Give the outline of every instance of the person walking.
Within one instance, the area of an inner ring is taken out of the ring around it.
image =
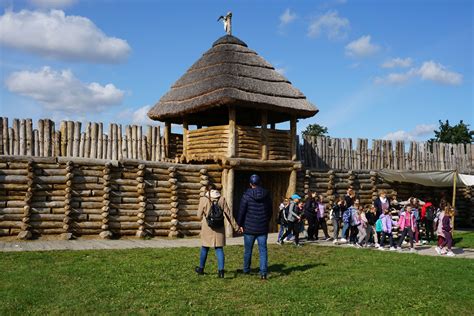
[[[294,235],[295,244],[298,248],[300,246],[299,241],[300,223],[301,219],[301,214],[299,206],[301,198],[298,194],[294,193],[291,197],[291,201],[288,210],[288,214],[287,218],[288,222],[288,229],[286,233],[280,238],[280,243],[283,244],[286,237],[291,233]]]
[[[390,209],[391,205],[391,204],[387,197],[386,196],[386,192],[385,190],[381,190],[378,197],[375,199],[373,205],[375,206],[376,210],[376,217],[377,219],[381,217],[379,216],[385,213],[383,212],[387,209]]]
[[[410,244],[410,251],[415,253],[414,243],[413,241],[416,224],[416,220],[414,215],[412,212],[412,205],[407,205],[404,212],[401,215],[399,219],[398,225],[400,228],[401,235],[398,244],[398,250],[402,252],[402,244],[406,236],[408,235]]]
[[[375,227],[376,222],[378,218],[376,216],[376,209],[374,205],[369,205],[365,207],[369,210],[366,212],[367,224],[368,224],[367,229],[367,234],[364,242],[365,242],[366,245],[369,245],[369,241],[372,237],[374,242],[374,246],[377,247],[379,246],[378,242],[378,236]]]
[[[443,252],[444,254],[443,249],[446,245],[447,249],[446,255],[449,256],[455,256],[451,249],[453,241],[452,234],[452,218],[454,215],[454,209],[451,207],[446,207],[445,210],[443,218],[441,224],[441,229],[443,233],[444,237],[444,239],[442,243],[441,242],[440,251],[437,253],[442,254]]]
[[[272,201],[269,192],[265,189],[261,187],[261,181],[259,176],[255,174],[250,177],[250,187],[243,195],[241,200],[237,223],[240,227],[240,232],[244,234],[244,255],[243,272],[247,274],[250,273],[251,261],[254,243],[257,241],[259,250],[260,276],[262,280],[266,280],[268,271],[268,262],[267,243],[269,224],[272,214]]]
[[[316,193],[312,192],[308,192],[308,197],[305,202],[304,207],[304,215],[307,221],[308,221],[307,240],[310,241],[314,241],[315,239],[315,234],[317,226],[317,222],[316,207],[317,207],[316,200]]]
[[[339,236],[338,236],[342,221],[342,216],[344,212],[345,208],[345,200],[343,197],[339,197],[337,202],[336,203],[333,207],[331,215],[332,218],[331,218],[333,226],[333,243],[337,243],[338,241]]]
[[[211,189],[200,199],[197,216],[201,219],[201,242],[200,261],[199,266],[195,268],[195,272],[203,276],[208,253],[211,246],[214,248],[216,254],[218,266],[218,278],[224,278],[224,265],[225,261],[223,248],[226,244],[225,229],[224,221],[227,220],[236,232],[239,228],[239,227],[231,215],[231,211],[228,206],[224,198],[220,194],[219,190]]]
[[[324,234],[325,238],[324,240],[326,241],[330,240],[330,238],[328,232],[326,220],[327,220],[326,209],[324,202],[324,198],[322,195],[318,195],[320,196],[316,199],[316,215],[317,219],[316,230],[316,240],[318,240],[319,230],[321,228]]]

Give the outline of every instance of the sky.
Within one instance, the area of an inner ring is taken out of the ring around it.
[[[58,122],[65,119],[127,124],[157,124],[146,117],[148,111],[181,75],[211,47],[214,41],[225,34],[222,24],[216,19],[231,10],[233,34],[264,58],[306,95],[307,99],[318,107],[319,113],[314,117],[298,121],[298,131],[304,130],[308,124],[316,123],[327,127],[330,136],[335,137],[424,141],[432,137],[440,119],[455,124],[462,120],[474,128],[473,37],[474,1],[450,0],[386,0],[323,0],[319,1],[251,0],[232,1],[214,0],[186,1],[116,0],[0,0],[0,115],[11,118],[51,118]]]

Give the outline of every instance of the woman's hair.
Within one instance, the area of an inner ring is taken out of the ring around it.
[[[386,196],[386,191],[382,189],[379,193],[379,195],[385,194]]]
[[[389,209],[385,209],[384,212],[385,214],[389,214],[390,212],[390,210]]]
[[[455,211],[453,207],[452,209],[452,207],[448,205],[448,207],[447,205],[444,209],[445,215],[452,216],[454,216]]]

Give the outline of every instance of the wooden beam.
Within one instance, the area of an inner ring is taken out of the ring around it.
[[[268,120],[268,112],[265,110],[263,110],[261,116],[261,152],[262,154],[261,159],[264,160],[268,160],[268,148],[267,144],[268,138],[267,128]]]
[[[182,158],[185,162],[186,160],[186,159],[188,148],[188,131],[189,131],[187,119],[185,117],[183,120],[183,153]]]
[[[231,157],[235,157],[236,155],[236,142],[237,144],[236,135],[236,112],[235,107],[230,106],[232,107],[229,107],[229,123],[228,127],[229,131],[228,152],[228,156]]]
[[[234,188],[235,170],[232,168],[227,171],[227,186],[225,190],[226,195],[225,198],[228,206],[231,211],[231,217],[233,217],[233,204]],[[232,237],[233,235],[233,229],[231,225],[226,220],[225,231],[226,237]]]
[[[165,122],[164,137],[164,156],[165,158],[169,158],[169,153],[170,155],[169,148],[170,143],[171,127],[171,123],[169,122]]]
[[[297,159],[296,154],[296,134],[297,126],[296,117],[294,116],[292,116],[290,122],[290,138],[291,154],[291,158],[294,162]]]
[[[296,170],[292,170],[290,174],[289,183],[288,185],[287,196],[290,196],[296,192],[297,180],[297,172]]]

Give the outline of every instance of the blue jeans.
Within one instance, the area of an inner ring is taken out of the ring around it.
[[[218,266],[218,270],[224,270],[224,260],[225,262],[223,247],[215,247],[215,251],[217,259]],[[206,264],[207,256],[209,251],[209,247],[205,247],[203,246],[201,247],[200,260],[200,268],[204,269]]]
[[[265,275],[267,274],[268,266],[267,240],[268,234],[254,235],[248,234],[244,234],[244,265],[243,269],[244,273],[249,273],[250,271],[252,255],[253,247],[255,240],[257,240],[259,252],[260,274]]]
[[[349,239],[348,236],[348,230],[350,226],[349,227],[349,223],[344,223],[343,225],[341,238]]]

